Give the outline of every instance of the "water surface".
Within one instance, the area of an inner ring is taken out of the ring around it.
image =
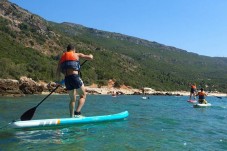
[[[121,151],[150,150],[161,151],[166,150],[170,151],[183,150],[199,150],[221,151],[227,150],[227,98],[219,99],[215,97],[208,97],[207,100],[214,106],[205,108],[193,108],[191,103],[186,102],[189,97],[161,96],[148,96],[151,98],[147,100],[141,99],[141,96],[120,96],[115,98],[110,96],[89,95],[81,114],[88,116],[92,116],[118,113],[127,110],[129,111],[129,117],[125,120],[111,122],[77,125],[65,127],[60,127],[51,129],[21,130],[15,130],[8,127],[0,129],[0,151],[15,150],[19,151],[30,150],[66,150],[87,151],[100,150]],[[27,110],[37,105],[45,96],[38,95],[14,98],[0,97],[0,127],[3,127],[13,120],[18,119]],[[34,119],[69,117],[68,104],[68,95],[52,95],[38,107],[33,118]]]

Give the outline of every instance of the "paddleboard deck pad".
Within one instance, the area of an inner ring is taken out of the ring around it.
[[[79,124],[90,123],[101,122],[118,120],[126,118],[129,114],[128,111],[125,111],[120,113],[107,115],[97,116],[84,117],[76,118],[68,118],[50,119],[30,120],[26,121],[16,121],[11,124],[11,127],[16,128],[31,128],[46,127],[57,126],[72,125]]]
[[[208,107],[212,105],[209,103],[205,104],[194,104],[193,107]]]

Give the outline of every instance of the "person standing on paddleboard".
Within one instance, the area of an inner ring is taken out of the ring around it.
[[[190,91],[190,97],[189,99],[190,101],[193,95],[194,99],[196,99],[196,84],[193,84],[189,86],[191,87]]]
[[[206,104],[209,103],[205,100],[205,96],[207,96],[206,92],[205,94],[203,87],[202,89],[201,87],[200,92],[197,93],[196,96],[199,96],[198,103],[201,104]]]
[[[81,110],[85,102],[86,98],[86,94],[84,85],[82,80],[79,74],[80,70],[80,64],[79,59],[82,58],[86,60],[91,60],[93,59],[93,55],[92,54],[86,55],[82,53],[77,53],[75,48],[73,45],[69,44],[67,47],[67,51],[62,55],[58,65],[57,73],[60,78],[60,72],[64,74],[65,78],[65,85],[70,97],[69,109],[70,113],[70,117],[80,117],[81,115]],[[76,95],[78,94],[80,98],[77,106],[75,110]]]

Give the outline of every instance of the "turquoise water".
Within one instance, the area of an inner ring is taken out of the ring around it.
[[[118,113],[127,110],[129,111],[129,117],[125,120],[101,123],[79,125],[67,127],[61,127],[53,129],[31,130],[14,130],[8,127],[0,129],[0,151],[17,150],[17,151],[32,150],[65,150],[69,151],[73,150],[78,151],[98,151],[102,150],[109,151],[146,151],[150,150],[159,151],[177,151],[188,150],[198,151],[203,150],[214,151],[222,151],[227,150],[227,98],[219,99],[215,97],[208,97],[207,100],[214,106],[205,108],[193,108],[191,103],[186,102],[189,97],[161,96],[150,96],[150,100],[144,100],[139,96],[120,96],[115,98],[110,96],[89,95],[82,112],[86,116],[110,114]],[[29,96],[17,98],[0,98],[0,127],[3,127],[13,120],[18,118],[27,110],[37,105],[45,96],[36,95],[38,96]],[[39,106],[36,111],[33,119],[68,117],[68,95],[52,95]]]

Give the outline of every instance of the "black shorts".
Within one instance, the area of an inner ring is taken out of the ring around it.
[[[194,93],[196,90],[197,89],[191,88],[191,93]]]
[[[83,84],[83,82],[80,77],[80,76],[76,74],[71,74],[73,75],[66,76],[65,79],[65,85],[67,90],[79,89]]]

